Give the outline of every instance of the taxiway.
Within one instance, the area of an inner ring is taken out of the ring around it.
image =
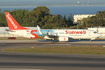
[[[76,55],[72,54],[52,54],[48,53],[50,54],[34,53],[29,53],[13,52],[6,52],[2,51],[2,49],[9,48],[18,48],[33,47],[31,46],[38,47],[44,47],[48,46],[49,47],[53,45],[56,46],[61,45],[65,46],[66,45],[98,45],[102,46],[100,45],[105,45],[105,41],[91,41],[93,42],[87,41],[77,41],[65,42],[61,42],[51,43],[50,41],[32,40],[0,40],[0,70],[68,70],[72,69],[73,70],[105,70],[105,56],[103,55],[82,55],[74,54]]]

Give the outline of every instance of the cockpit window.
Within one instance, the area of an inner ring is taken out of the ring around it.
[[[96,34],[98,32],[92,32]]]

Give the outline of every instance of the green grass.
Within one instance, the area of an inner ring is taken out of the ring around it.
[[[67,54],[90,54],[101,55],[105,55],[105,48],[104,48],[101,46],[68,46],[64,47],[61,46],[57,47],[41,47],[33,48],[35,47],[27,48],[22,48],[12,49],[14,48],[10,49],[4,49],[3,51],[17,52],[24,52],[37,53],[54,53]]]

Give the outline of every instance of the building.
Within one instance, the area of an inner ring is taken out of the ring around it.
[[[80,19],[80,22],[83,18],[92,17],[90,16],[95,16],[95,14],[91,15],[91,14],[84,15],[86,14],[81,14],[83,15],[74,15],[74,23],[77,23]]]

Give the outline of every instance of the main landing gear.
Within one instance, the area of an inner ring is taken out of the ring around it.
[[[54,43],[54,40],[51,39],[51,43]]]
[[[92,42],[91,38],[90,41],[91,42]]]

